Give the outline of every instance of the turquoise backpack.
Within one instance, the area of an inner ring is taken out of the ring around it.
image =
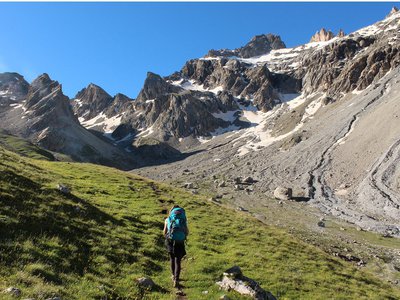
[[[177,207],[179,208],[175,208],[171,211],[167,221],[168,234],[167,235],[169,239],[176,241],[184,241],[186,238],[186,230],[187,222],[186,218],[185,211],[183,208]]]

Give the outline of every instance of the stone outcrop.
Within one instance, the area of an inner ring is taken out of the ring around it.
[[[239,294],[249,296],[257,300],[276,300],[276,298],[270,293],[261,288],[259,284],[255,281],[243,275],[241,270],[239,266],[235,266],[223,272],[223,277],[221,281],[216,283],[223,289],[228,291],[233,290],[239,293]]]

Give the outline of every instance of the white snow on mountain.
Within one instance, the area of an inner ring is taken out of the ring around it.
[[[122,114],[109,118],[103,113],[101,113],[101,114],[93,118],[86,121],[85,122],[83,118],[79,118],[82,126],[83,126],[88,129],[101,128],[101,130],[105,133],[111,133],[117,127],[121,124]]]

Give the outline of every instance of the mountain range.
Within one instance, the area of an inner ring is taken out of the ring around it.
[[[165,77],[149,72],[140,92],[134,100],[120,93],[112,96],[96,84],[90,84],[70,99],[62,93],[62,85],[44,73],[29,84],[19,73],[0,73],[0,127],[10,134],[22,137],[48,150],[68,156],[73,160],[107,165],[126,170],[135,169],[150,177],[163,180],[185,179],[199,184],[207,178],[216,177],[233,182],[235,178],[252,176],[256,182],[251,191],[271,196],[277,187],[291,187],[296,198],[318,208],[327,214],[344,219],[366,229],[400,237],[400,191],[398,162],[400,158],[400,129],[399,125],[400,105],[400,12],[395,8],[383,20],[349,34],[340,31],[336,36],[323,28],[306,44],[288,49],[279,36],[272,34],[257,35],[242,48],[211,50],[203,57],[187,61],[181,70]]]

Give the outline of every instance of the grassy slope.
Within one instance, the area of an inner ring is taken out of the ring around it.
[[[54,295],[69,299],[173,299],[167,259],[161,234],[165,212],[175,200],[186,208],[191,232],[187,247],[188,256],[184,263],[183,284],[189,299],[216,299],[224,293],[219,291],[215,283],[222,271],[233,265],[240,265],[246,275],[260,282],[263,287],[282,299],[399,299],[400,293],[374,277],[297,240],[280,230],[263,225],[247,216],[212,204],[182,191],[113,169],[89,164],[62,163],[24,158],[0,148],[0,290],[13,285],[22,289],[22,298],[32,297],[39,299]],[[134,279],[145,275],[152,277],[159,287],[151,293],[142,291],[134,284]],[[55,189],[56,183],[63,183],[72,187],[72,194],[68,196],[62,195]],[[229,293],[232,299],[242,299],[233,293]],[[0,298],[8,299],[3,293]]]

